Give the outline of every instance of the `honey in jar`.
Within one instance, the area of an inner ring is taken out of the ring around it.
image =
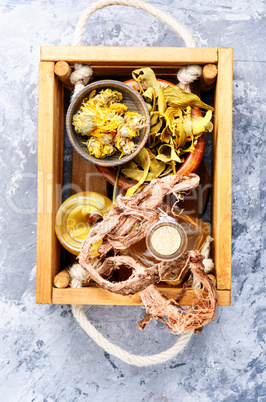
[[[82,244],[92,227],[98,222],[104,218],[102,217],[112,209],[112,202],[106,196],[93,192],[80,192],[68,198],[60,207],[57,213],[55,229],[58,239],[63,247],[73,254],[78,255],[80,252]]]

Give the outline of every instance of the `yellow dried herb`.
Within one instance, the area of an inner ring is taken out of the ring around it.
[[[141,129],[147,126],[145,117],[135,112],[131,112],[127,111],[127,106],[121,103],[122,99],[122,93],[112,90],[108,88],[97,94],[95,90],[90,93],[88,98],[84,99],[78,112],[73,117],[73,123],[76,132],[89,137],[86,143],[89,154],[97,158],[104,158],[113,155],[118,149],[121,153],[120,157],[132,154],[135,150],[137,145],[134,143],[133,138],[138,136]]]
[[[132,195],[143,184],[144,180],[149,181],[176,172],[178,164],[182,164],[185,159],[185,155],[195,149],[194,142],[196,138],[206,131],[212,131],[213,127],[211,121],[213,108],[201,101],[199,97],[194,94],[185,92],[176,86],[170,86],[164,87],[158,82],[152,69],[148,68],[142,68],[132,72],[132,75],[139,85],[141,94],[148,107],[150,114],[150,132],[146,146],[146,153],[143,148],[140,160],[136,158],[132,161],[124,165],[121,170],[124,175],[139,182],[132,188]],[[195,116],[191,114],[191,107],[199,107],[207,110],[204,117]],[[145,165],[143,159],[148,152],[149,157],[149,161]],[[131,194],[130,189],[127,193],[127,195]],[[146,170],[149,163],[149,171]]]
[[[200,134],[201,132],[206,131],[211,132],[213,129],[213,124],[211,123],[212,113],[211,111],[207,111],[206,115],[202,118],[197,116],[192,116],[192,131],[194,135]]]
[[[157,80],[155,74],[151,68],[147,67],[148,68],[143,68],[132,71],[132,75],[135,80],[139,85],[143,92],[144,92],[142,84],[143,83],[146,88],[152,88],[156,91],[156,96],[158,96],[160,88],[160,85]]]
[[[128,197],[132,196],[137,190],[145,181],[147,177],[149,171],[150,165],[150,157],[148,151],[145,149],[147,148],[143,148],[137,155],[134,159],[135,162],[142,167],[143,171],[143,174],[141,179],[139,180],[137,184],[128,189],[126,195]]]
[[[198,96],[192,93],[186,92],[181,90],[179,87],[175,86],[168,86],[164,88],[164,93],[167,104],[171,106],[176,106],[184,108],[189,106],[190,107],[197,107],[213,111],[215,109],[214,108],[202,102]]]
[[[166,109],[167,105],[166,106],[166,101],[163,88],[164,87],[160,86],[158,98],[158,109],[159,113],[163,115]]]
[[[149,155],[150,161],[149,171],[145,180],[146,181],[148,182],[159,177],[161,173],[165,170],[165,163],[160,161],[156,159],[154,154],[148,149],[146,147],[146,151],[147,151]],[[130,161],[125,164],[122,170],[122,173],[127,177],[132,179],[136,181],[139,181],[143,179],[144,171],[145,170],[141,169],[144,165],[145,164],[140,165],[140,169],[137,163],[135,163],[135,159],[132,161]]]

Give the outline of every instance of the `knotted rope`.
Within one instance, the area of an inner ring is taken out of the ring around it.
[[[183,350],[189,341],[193,333],[193,330],[183,333],[172,347],[158,354],[147,356],[134,355],[124,350],[118,346],[112,343],[103,336],[89,321],[80,305],[72,305],[72,312],[74,317],[86,333],[102,348],[107,352],[128,364],[138,366],[146,366],[163,363],[163,362],[167,361],[175,356]],[[74,288],[80,288],[85,281],[86,283],[87,273],[79,264],[74,264],[69,270],[71,281],[70,285]],[[204,257],[203,263],[205,267],[205,272],[209,272],[212,267],[213,269],[213,262],[207,257],[209,256],[210,244],[212,237],[208,236],[201,248],[201,252]],[[192,288],[200,288],[200,282],[194,279]]]
[[[177,78],[179,82],[178,86],[182,89],[187,92],[190,92],[190,86],[189,84],[193,82],[198,78],[202,76],[202,67],[198,65],[190,65],[180,69],[177,74]]]
[[[71,73],[70,78],[70,82],[75,86],[74,89],[72,96],[73,97],[87,85],[89,81],[93,74],[93,72],[92,68],[88,65],[84,65],[79,63],[75,63],[74,66],[74,71]]]
[[[98,0],[82,12],[78,21],[73,37],[72,46],[81,46],[84,30],[91,15],[97,11],[108,6],[117,5],[137,8],[147,12],[168,25],[183,39],[187,47],[195,47],[195,41],[191,33],[181,24],[168,14],[163,12],[155,7],[140,0]],[[71,83],[75,85],[75,88],[72,97],[74,97],[89,81],[92,75],[92,69],[88,66],[76,63],[74,65],[74,70],[70,77]],[[190,91],[189,84],[202,75],[201,66],[187,66],[179,70],[177,77],[180,82],[179,86],[187,91]]]

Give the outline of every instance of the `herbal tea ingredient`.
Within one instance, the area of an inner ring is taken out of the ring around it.
[[[145,117],[135,112],[127,111],[127,106],[120,102],[123,98],[122,93],[107,88],[96,95],[96,91],[91,92],[88,98],[84,99],[78,112],[73,117],[73,125],[77,133],[89,137],[86,143],[89,153],[96,158],[104,158],[113,154],[118,150],[122,153],[120,156],[133,154],[137,146],[132,139],[138,136],[141,129],[147,126]]]
[[[181,242],[181,237],[177,229],[171,226],[167,225],[158,228],[153,234],[151,238],[151,243],[154,250],[159,254],[163,256],[169,256],[173,254],[179,249]]]
[[[159,220],[160,214],[158,208],[165,196],[176,192],[182,193],[197,187],[199,183],[199,177],[193,173],[187,176],[172,175],[155,180],[137,194],[130,198],[119,195],[112,210],[104,216],[103,220],[92,228],[85,240],[78,258],[80,264],[88,273],[89,278],[94,281],[102,288],[121,295],[132,295],[138,292],[148,313],[140,323],[139,328],[143,329],[148,321],[153,318],[164,322],[173,333],[179,333],[193,329],[197,330],[214,318],[216,307],[216,297],[215,288],[212,282],[204,272],[204,267],[202,261],[204,257],[195,249],[184,253],[178,258],[172,261],[161,261],[148,268],[134,258],[124,254],[130,246],[144,239],[153,224]],[[170,274],[176,275],[188,265],[191,271],[200,281],[207,294],[197,294],[191,308],[183,309],[174,299],[168,299],[160,293],[155,284],[165,279]],[[129,278],[121,282],[111,282],[107,278],[113,270],[120,269],[120,267],[128,268],[134,270]],[[115,255],[109,254],[110,250]]]
[[[146,152],[144,150],[140,151],[150,159],[148,172],[146,161],[144,167],[144,158],[139,158],[140,162],[135,159],[123,165],[121,171],[127,177],[137,181],[150,181],[156,178],[171,174],[175,174],[177,169],[177,164],[184,163],[186,154],[194,150],[197,138],[207,131],[211,132],[213,128],[211,121],[213,108],[201,101],[199,97],[194,94],[185,92],[176,86],[170,86],[162,87],[159,81],[157,81],[155,74],[151,68],[143,68],[131,72],[139,88],[134,88],[139,91],[145,102],[150,113],[150,132],[148,140],[146,144]],[[193,108],[205,108],[207,111],[204,117],[193,115]]]

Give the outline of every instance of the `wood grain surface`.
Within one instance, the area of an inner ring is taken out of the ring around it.
[[[57,210],[61,203],[61,184],[63,169],[63,149],[64,127],[64,107],[63,88],[61,84],[54,74],[54,62],[44,63],[41,62],[39,69],[39,116],[38,139],[38,179],[37,228],[37,265],[36,288],[36,297],[37,303],[52,303],[51,295],[53,279],[59,269],[60,263],[60,246],[55,234],[55,215]]]
[[[212,198],[212,224],[214,241],[213,250],[213,256],[215,263],[217,282],[217,289],[231,289],[231,256],[232,234],[232,117],[233,95],[233,52],[231,48],[221,48],[218,52],[218,71],[215,95],[215,117],[213,139],[213,170],[212,175],[213,179]]]
[[[65,46],[43,46],[41,49],[41,61],[58,61],[62,60],[71,63],[94,63],[111,66],[112,64],[119,65],[127,64],[132,66],[139,64],[142,66],[159,65],[163,66],[168,65],[177,65],[198,64],[217,63],[218,59],[218,48],[207,48],[161,47],[101,47],[81,46],[77,47]]]
[[[115,75],[115,66],[119,65],[126,75],[140,64],[147,65],[153,60],[153,65],[168,69],[172,72],[175,65],[217,63],[218,71],[215,93],[215,117],[213,139],[213,145],[212,178],[213,182],[212,199],[212,224],[214,241],[213,254],[216,270],[219,305],[230,305],[231,271],[231,206],[232,154],[232,49],[201,48],[190,49],[176,48],[107,48],[105,53],[102,48],[82,47],[78,48],[64,47],[43,47],[42,52],[42,60],[40,64],[39,83],[38,195],[37,232],[37,282],[36,297],[37,303],[84,304],[139,304],[137,297],[129,298],[109,293],[102,289],[91,287],[80,289],[59,289],[53,288],[53,279],[60,270],[60,245],[55,235],[54,226],[56,212],[61,202],[62,176],[63,161],[64,103],[63,85],[54,74],[55,62],[62,60],[72,63],[78,61],[87,62],[91,60],[104,70],[107,64]],[[72,186],[74,192],[90,190],[106,194],[107,190],[107,183],[92,164],[84,160],[80,155],[73,151],[72,178]],[[182,304],[190,304],[194,299],[194,290],[187,290],[181,301]],[[170,296],[176,292],[177,288],[167,288],[163,291]]]
[[[132,296],[122,296],[97,287],[85,287],[78,289],[73,289],[69,288],[63,289],[53,288],[53,304],[81,304],[104,305],[140,305],[141,303],[140,297],[137,294]],[[231,299],[230,291],[222,290],[217,292],[218,296],[218,306],[225,306],[230,305]],[[180,305],[191,305],[195,299],[195,291],[191,289],[188,289],[180,300]],[[181,288],[160,287],[160,291],[164,293],[167,297],[175,299]],[[204,291],[198,290],[200,294],[204,295]]]

